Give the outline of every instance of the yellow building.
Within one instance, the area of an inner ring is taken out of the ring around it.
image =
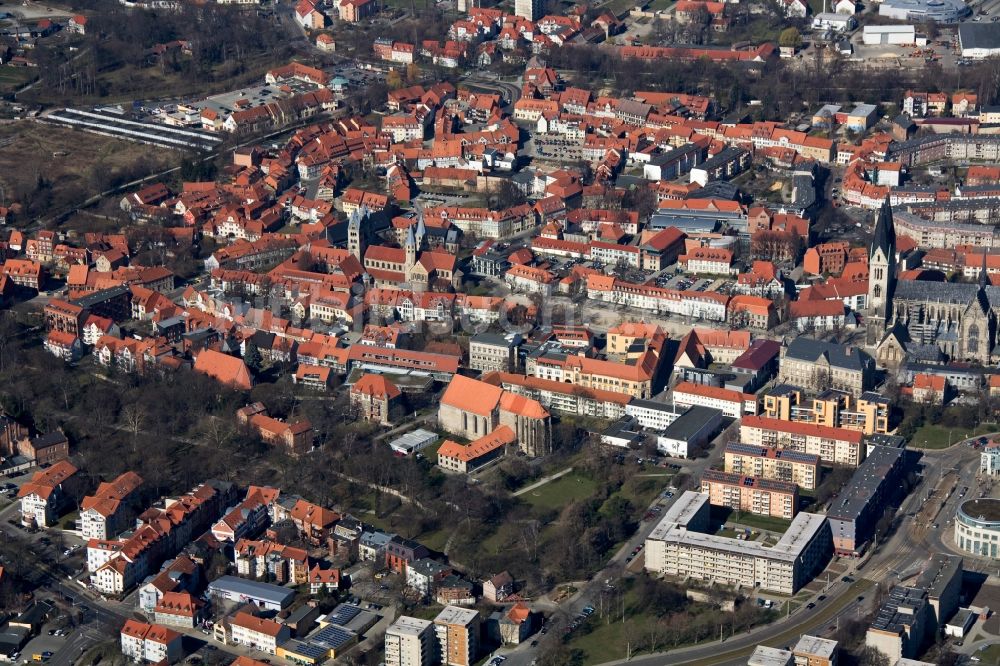
[[[777,387],[764,397],[762,415],[767,418],[803,423],[833,428],[842,428],[859,431],[866,435],[879,434],[888,434],[890,407],[888,399],[874,392],[864,392],[859,399],[844,391],[829,390],[814,398],[805,397],[800,389],[786,385]]]

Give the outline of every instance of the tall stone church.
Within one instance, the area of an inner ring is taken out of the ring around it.
[[[916,280],[897,280],[895,233],[890,205],[886,200],[879,213],[869,253],[869,285],[866,317],[868,344],[875,347],[875,355],[880,365],[887,367],[897,367],[906,361],[937,363],[952,361],[969,361],[985,365],[994,361],[1000,353],[997,348],[997,322],[1000,315],[1000,287],[989,284],[984,257],[978,283],[939,282]]]

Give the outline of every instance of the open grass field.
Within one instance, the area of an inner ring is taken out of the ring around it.
[[[521,496],[521,498],[533,506],[541,508],[560,510],[571,502],[587,498],[594,494],[598,486],[594,481],[574,473],[570,473]]]
[[[154,147],[70,129],[25,120],[0,126],[0,183],[11,200],[20,185],[32,185],[41,177],[56,187],[64,188],[73,184],[80,186],[86,194],[94,194],[96,182],[89,177],[95,172],[112,173],[133,164],[142,157],[157,165],[165,166],[180,159],[180,154],[161,147]]]
[[[22,86],[34,76],[34,72],[30,69],[25,67],[16,67],[8,65],[0,66],[0,93],[5,93],[13,91]]]
[[[910,445],[915,448],[934,449],[944,449],[965,439],[999,431],[1000,427],[996,424],[982,424],[972,429],[960,428],[952,428],[936,425],[925,425],[918,429],[911,438]]]

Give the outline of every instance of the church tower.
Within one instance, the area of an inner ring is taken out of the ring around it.
[[[358,209],[355,209],[351,214],[348,221],[347,238],[347,248],[350,254],[357,258],[363,265],[363,257],[365,249],[365,241],[362,230],[362,218]]]
[[[422,212],[420,212],[417,219],[416,232],[415,236],[416,246],[418,250],[422,251],[426,249],[424,244],[426,235],[426,228],[424,222],[424,217]]]
[[[411,270],[415,265],[417,260],[417,245],[414,232],[413,225],[408,228],[406,243],[405,244],[405,272],[408,277]]]
[[[869,344],[877,343],[892,316],[892,293],[895,282],[896,257],[895,234],[891,208],[887,197],[879,211],[869,252],[869,282],[867,298],[868,340]]]

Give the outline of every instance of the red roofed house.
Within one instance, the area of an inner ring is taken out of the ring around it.
[[[144,481],[137,473],[129,471],[122,474],[111,482],[102,482],[94,493],[83,498],[80,508],[80,516],[78,523],[82,538],[87,539],[110,539],[115,537],[127,528],[134,518],[138,489]]]
[[[387,426],[392,424],[394,407],[398,406],[401,393],[399,389],[382,375],[372,374],[366,374],[351,387],[350,398],[351,405],[363,419],[373,421]]]
[[[246,612],[241,611],[230,619],[231,641],[237,645],[242,645],[271,654],[276,654],[278,645],[282,644],[290,638],[290,630],[287,626],[271,620],[254,616]]]
[[[516,437],[514,433],[509,427],[502,425],[493,430],[488,434],[467,445],[463,445],[448,439],[439,447],[437,454],[437,463],[443,470],[463,473],[470,473],[492,461],[504,456],[508,447],[516,442]]]
[[[18,495],[21,505],[21,523],[26,526],[48,527],[52,525],[69,503],[75,500],[80,483],[76,475],[77,469],[67,461],[61,461],[34,474],[31,480],[21,486]]]
[[[722,275],[729,274],[731,270],[733,255],[732,251],[724,248],[702,247],[696,247],[686,254],[679,257],[679,262],[688,273],[697,274],[704,273]]]
[[[320,594],[324,590],[329,592],[333,592],[339,589],[340,575],[340,570],[335,568],[327,569],[321,569],[317,564],[309,571],[308,580],[310,587],[310,593],[314,595]]]
[[[46,351],[67,362],[72,362],[78,360],[82,354],[82,342],[77,336],[71,333],[62,331],[52,330],[47,335],[44,345]]]
[[[917,402],[942,405],[945,401],[947,390],[947,382],[946,377],[922,373],[915,373],[912,385],[912,399]]]
[[[252,416],[249,420],[250,425],[255,429],[264,441],[270,444],[283,446],[288,454],[296,456],[306,453],[312,448],[314,434],[309,421],[305,420],[289,423],[267,416],[261,412]]]
[[[322,29],[325,25],[326,18],[324,14],[318,10],[314,4],[308,0],[302,0],[296,5],[295,12],[295,19],[304,29],[317,30]]]
[[[156,624],[149,624],[129,619],[120,630],[121,650],[123,656],[132,661],[139,663],[177,663],[183,656],[182,635],[172,629]]]
[[[845,322],[845,307],[842,300],[798,300],[789,304],[789,320],[795,323],[799,331],[816,330],[829,330],[844,326]]]
[[[45,272],[42,266],[39,262],[28,259],[7,259],[2,268],[2,272],[14,284],[27,289],[40,290],[45,280]]]
[[[80,15],[75,15],[69,19],[67,26],[68,30],[80,34],[85,34],[87,22],[87,17]]]
[[[503,643],[509,645],[517,645],[527,639],[532,633],[532,614],[525,602],[517,602],[505,613],[501,617],[499,621],[500,636]]]
[[[164,593],[158,604],[154,607],[154,618],[157,623],[166,626],[175,626],[187,628],[193,628],[200,623],[204,602],[187,592],[178,592],[170,591]]]
[[[194,370],[207,375],[220,382],[242,390],[250,390],[253,385],[253,379],[249,369],[243,360],[214,350],[207,349],[200,352],[195,361]]]

